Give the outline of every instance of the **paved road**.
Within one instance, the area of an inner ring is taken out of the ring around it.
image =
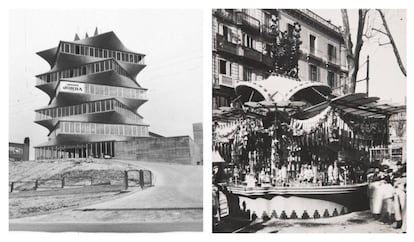
[[[202,166],[175,165],[171,164],[160,163],[140,162],[122,161],[133,165],[135,164],[152,171],[155,175],[155,186],[150,188],[145,189],[119,199],[106,202],[89,206],[87,208],[103,209],[110,208],[174,208],[197,207],[201,208],[203,205]]]
[[[96,229],[103,232],[112,223],[118,223],[132,232],[140,232],[137,230],[144,230],[146,226],[136,227],[135,225],[148,224],[148,228],[156,224],[160,224],[160,229],[164,228],[169,231],[167,224],[171,224],[171,228],[188,228],[187,231],[192,231],[197,227],[200,232],[202,229],[203,200],[202,175],[202,166],[194,166],[173,164],[129,161],[118,161],[130,164],[132,167],[149,169],[155,174],[155,186],[143,190],[137,189],[130,194],[119,198],[79,208],[87,211],[71,210],[45,215],[10,220],[10,229],[21,230],[27,228],[39,229],[46,232],[49,228],[55,231],[62,231],[63,225],[67,225],[69,229],[80,229],[70,231],[83,231],[82,229],[90,231]],[[123,232],[121,227],[115,226],[115,232]],[[78,227],[78,223],[87,223],[87,227]],[[48,228],[52,222],[59,223]],[[158,232],[150,230],[149,232]]]

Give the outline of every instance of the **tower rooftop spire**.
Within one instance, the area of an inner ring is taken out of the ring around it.
[[[80,39],[77,33],[76,32],[74,39],[74,41],[80,40]]]
[[[94,36],[98,35],[98,28],[96,27],[95,29]]]

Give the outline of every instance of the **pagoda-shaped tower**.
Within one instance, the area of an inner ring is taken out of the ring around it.
[[[36,122],[49,130],[47,142],[35,147],[35,159],[49,159],[115,156],[114,141],[127,141],[139,137],[149,137],[148,125],[143,122],[143,117],[137,113],[138,108],[147,101],[146,93],[147,89],[141,87],[135,79],[139,72],[145,67],[144,60],[145,55],[133,52],[126,48],[113,31],[100,34],[95,30],[94,36],[81,38],[76,34],[74,41],[60,41],[57,47],[36,53],[50,64],[51,69],[47,72],[37,76],[37,87],[51,97],[48,105],[35,111],[36,115]]]

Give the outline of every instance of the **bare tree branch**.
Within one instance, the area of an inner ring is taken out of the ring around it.
[[[345,46],[349,70],[348,75],[348,79],[349,85],[348,90],[345,91],[348,93],[355,93],[356,84],[359,67],[359,62],[360,52],[362,48],[363,44],[363,40],[365,21],[367,15],[368,9],[360,9],[358,12],[358,27],[356,41],[355,50],[353,50],[353,45],[350,31],[348,14],[346,9],[341,9],[343,25],[344,29],[342,33],[344,41],[344,46]]]
[[[399,54],[398,49],[395,43],[392,35],[389,29],[387,22],[383,13],[382,10],[378,9],[377,9],[382,19],[383,24],[385,28],[385,33],[381,31],[383,34],[387,35],[393,48],[394,54],[397,60],[398,66],[399,64],[400,69],[404,76],[406,76],[406,70]]]

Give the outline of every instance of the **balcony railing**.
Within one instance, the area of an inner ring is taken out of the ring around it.
[[[327,61],[325,57],[325,54],[321,51],[314,48],[309,49],[311,50],[303,49],[301,49],[302,54],[307,58],[310,58],[314,60],[322,63]]]
[[[216,16],[222,18],[222,19],[230,22],[234,23],[238,22],[236,20],[236,12],[235,14],[234,10],[216,9],[214,9],[213,12]]]
[[[308,9],[296,9],[299,11],[303,14],[304,14],[318,22],[321,23],[330,29],[336,32],[341,33],[341,29],[325,19],[316,14],[310,10]]]
[[[262,55],[262,61],[266,66],[271,68],[272,70],[274,66],[274,64],[273,59],[271,57],[266,55]]]
[[[251,48],[243,47],[244,51],[244,57],[255,61],[260,62],[262,61],[262,53],[259,52]]]
[[[334,56],[329,56],[328,54],[327,59],[328,64],[332,64],[335,65],[339,67],[340,65],[338,60],[339,59]]]
[[[216,48],[218,51],[222,51],[230,54],[237,55],[238,55],[237,45],[228,41],[224,36],[217,34],[217,43]]]
[[[221,74],[219,76],[219,83],[221,86],[234,87],[234,83],[232,77]]]
[[[265,25],[261,25],[261,32],[264,37],[269,38],[274,38],[276,37],[274,33],[273,34],[273,29],[269,26]]]
[[[246,47],[243,47],[242,49],[244,58],[261,64],[266,66],[270,68],[273,68],[273,61],[271,57],[260,52],[254,49]]]
[[[314,48],[310,48],[310,50],[305,49],[301,49],[302,54],[308,58],[311,58],[322,63],[327,64],[334,65],[338,67],[338,68],[341,66],[340,61],[340,59],[332,55],[333,56],[331,56],[320,50]]]
[[[249,27],[249,29],[260,32],[260,21],[244,12],[237,12],[236,14],[237,24],[245,27]]]

